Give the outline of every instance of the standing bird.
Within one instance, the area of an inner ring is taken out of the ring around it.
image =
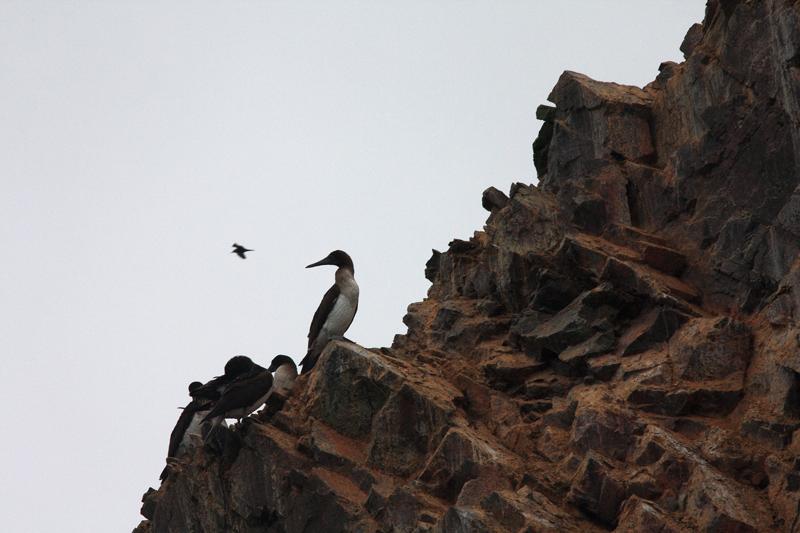
[[[313,317],[308,335],[308,352],[300,364],[303,368],[301,373],[305,374],[313,368],[319,356],[329,341],[343,336],[351,324],[357,311],[359,295],[359,288],[354,278],[354,267],[353,262],[349,255],[343,251],[337,249],[323,259],[306,267],[310,268],[323,265],[334,265],[338,267],[335,274],[335,283],[325,294]]]
[[[210,412],[203,418],[202,423],[211,422],[214,428],[227,418],[236,418],[240,421],[255,411],[265,403],[272,391],[273,379],[272,374],[266,369],[254,364],[253,371],[246,375],[237,379],[226,388]]]
[[[233,248],[234,248],[231,253],[235,253],[236,254],[242,259],[246,259],[246,257],[245,253],[248,252],[253,251],[255,250],[248,249],[245,247],[237,243],[232,244]]]
[[[273,359],[267,371],[274,373],[273,378],[274,382],[273,387],[274,392],[286,397],[293,387],[297,374],[297,367],[293,360],[288,356],[284,355],[276,355]]]
[[[160,476],[160,480],[165,480],[169,474],[171,463],[195,444],[192,439],[203,439],[202,420],[211,408],[212,403],[198,399],[192,399],[183,409],[170,436],[167,458],[167,465],[163,470]],[[203,385],[199,382],[193,382],[189,384],[190,396]]]
[[[224,368],[224,374],[220,376],[215,377],[206,383],[193,389],[190,388],[190,394],[194,400],[201,400],[214,402],[218,400],[227,387],[237,379],[252,372],[255,367],[261,368],[252,361],[249,357],[242,355],[237,355],[228,360]]]

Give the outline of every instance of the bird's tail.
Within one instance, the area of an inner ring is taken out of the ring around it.
[[[316,343],[314,343],[309,349],[305,357],[301,360],[300,365],[302,369],[300,373],[302,375],[307,373],[312,370],[315,365],[320,354],[320,351],[316,349]]]

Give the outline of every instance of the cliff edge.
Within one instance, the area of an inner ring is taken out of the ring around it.
[[[299,379],[287,403],[232,432],[221,454],[197,448],[157,490],[143,496],[143,520],[135,532],[383,532],[800,531],[800,187],[800,2],[782,0],[710,0],[703,23],[691,27],[681,47],[686,61],[660,65],[658,78],[643,89],[597,81],[565,71],[537,116],[545,122],[533,146],[539,186],[514,184],[507,195],[491,187],[482,202],[491,213],[484,228],[467,241],[455,239],[445,253],[434,252],[424,271],[432,284],[427,299],[408,307],[406,335],[397,335],[391,348],[369,350],[347,342],[330,343],[312,373]]]

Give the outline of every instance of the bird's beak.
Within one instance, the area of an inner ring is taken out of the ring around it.
[[[328,256],[323,259],[315,263],[306,266],[305,268],[310,268],[325,265],[329,265],[333,264],[331,261],[330,256]]]

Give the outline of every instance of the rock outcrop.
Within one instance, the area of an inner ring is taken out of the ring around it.
[[[508,195],[491,187],[482,198],[490,215],[483,230],[431,256],[424,273],[432,283],[427,300],[408,306],[407,333],[396,337],[391,348],[368,350],[347,342],[331,342],[310,375],[301,377],[288,401],[229,433],[220,453],[197,448],[158,489],[145,493],[139,532],[395,532],[800,531],[800,198],[800,3],[786,0],[710,0],[703,24],[691,27],[681,47],[686,61],[662,64],[657,79],[643,89],[596,81],[565,71],[538,115],[545,122],[533,148],[540,185],[513,184]]]

